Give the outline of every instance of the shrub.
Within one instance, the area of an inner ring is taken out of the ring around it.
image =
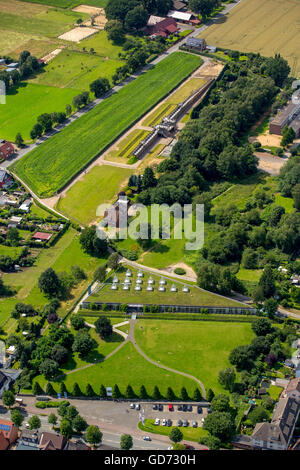
[[[186,273],[186,271],[182,268],[178,267],[174,269],[174,273],[178,275],[185,275]]]

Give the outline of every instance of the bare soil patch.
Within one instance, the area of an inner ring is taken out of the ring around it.
[[[261,170],[266,172],[272,175],[278,175],[282,166],[288,161],[284,158],[278,157],[273,155],[269,153],[265,153],[257,152],[255,154],[259,160],[258,168]]]
[[[68,41],[75,42],[79,42],[84,39],[94,34],[94,33],[98,32],[98,30],[93,28],[87,27],[77,27],[59,36],[59,39],[62,39]]]
[[[270,134],[268,130],[266,133],[255,137],[249,137],[249,142],[251,143],[256,142],[260,142],[262,146],[271,146],[280,147],[282,136],[271,134]]]

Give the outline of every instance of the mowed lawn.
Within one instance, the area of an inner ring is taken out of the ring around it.
[[[20,132],[25,141],[30,139],[30,132],[36,122],[38,116],[43,113],[50,113],[56,111],[65,111],[65,105],[71,103],[74,96],[78,94],[78,90],[56,88],[22,82],[20,86],[10,89],[6,96],[6,105],[0,106],[0,120],[1,124],[0,131],[0,137],[10,141],[14,141],[17,133]]]
[[[249,343],[254,336],[250,323],[188,321],[138,320],[135,327],[135,336],[137,343],[150,358],[172,368],[191,374],[203,382],[206,390],[210,388],[216,393],[225,391],[218,382],[219,371],[230,366],[228,356],[232,349],[240,345]]]
[[[286,59],[287,59],[292,70],[292,76],[298,76],[300,71],[300,51],[299,47],[300,39],[300,4],[299,0],[244,0],[233,9],[226,18],[226,21],[214,24],[205,31],[201,33],[201,38],[205,38],[208,43],[217,46],[245,52],[258,52],[265,56],[274,56],[275,53],[279,53]]]
[[[129,177],[133,171],[129,169],[125,169],[106,165],[102,165],[93,167],[90,172],[85,175],[69,189],[65,197],[60,200],[57,208],[82,224],[88,224],[96,219],[96,214],[97,208],[100,204],[112,202],[114,198],[123,185],[127,183]]]
[[[51,196],[54,192],[58,191],[65,185],[93,159],[98,155],[124,131],[173,89],[203,62],[200,57],[178,52],[172,54],[158,64],[152,69],[145,73],[81,117],[16,163],[13,167],[16,172],[31,188],[37,194],[42,197]]]
[[[76,89],[80,91],[89,90],[89,86],[91,82],[100,77],[109,79],[110,80],[116,69],[124,64],[124,62],[115,60],[106,59],[98,56],[82,52],[77,52],[68,50],[64,50],[47,65],[46,65],[41,73],[31,80],[32,83],[37,83],[42,85],[59,87],[64,88],[66,87]]]
[[[141,385],[145,386],[148,393],[152,395],[154,386],[157,385],[164,396],[169,385],[178,396],[183,385],[191,395],[198,384],[192,380],[171,372],[161,369],[145,360],[135,349],[132,343],[127,343],[116,353],[110,358],[102,362],[82,370],[75,371],[52,383],[55,390],[59,391],[59,384],[64,380],[67,389],[71,391],[75,382],[77,382],[81,389],[84,391],[88,383],[92,385],[94,390],[98,395],[101,384],[107,387],[118,384],[121,393],[125,393],[127,385],[131,385],[135,393],[138,393]],[[46,384],[45,378],[40,376],[36,379],[43,388]]]
[[[107,0],[83,0],[85,1],[79,0],[24,0],[22,1],[39,4],[44,4],[52,6],[54,6],[62,8],[72,8],[74,7],[82,4],[87,5],[98,7],[105,7],[107,3]]]

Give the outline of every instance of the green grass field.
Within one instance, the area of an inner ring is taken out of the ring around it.
[[[65,111],[65,105],[71,103],[74,96],[78,94],[78,90],[56,88],[23,82],[20,86],[9,90],[6,96],[6,105],[0,107],[1,137],[14,142],[17,133],[20,132],[25,140],[30,140],[30,132],[33,126],[36,122],[38,116],[43,113],[50,113],[56,111]]]
[[[144,427],[140,421],[138,426],[142,431],[157,434],[169,436],[171,431],[176,426],[158,426],[154,424],[155,420],[145,419],[145,423]],[[183,440],[192,441],[199,443],[200,438],[209,435],[208,431],[207,431],[200,427],[196,428],[191,427],[191,421],[189,427],[182,427],[180,428],[183,435]],[[174,421],[175,423],[175,418]]]
[[[77,182],[70,188],[65,197],[60,200],[58,204],[57,209],[62,211],[81,223],[87,224],[97,219],[96,212],[98,205],[111,202],[119,191],[122,186],[126,184],[132,171],[126,169],[105,165],[93,167],[90,172],[83,176],[81,180]]]
[[[109,59],[107,60],[99,56],[81,52],[69,51],[71,50],[64,50],[48,64],[44,68],[42,73],[38,74],[36,78],[32,79],[31,82],[43,85],[64,88],[72,88],[78,90],[89,90],[90,83],[99,77],[111,79],[112,76],[117,68],[123,65],[122,61],[113,60]]]
[[[273,56],[278,53],[288,60],[292,71],[291,75],[295,77],[299,76],[300,70],[300,53],[297,45],[300,41],[300,2],[297,0],[286,0],[283,2],[280,0],[245,0],[237,6],[223,19],[211,26],[201,34],[201,38],[205,38],[208,44],[212,44],[223,48],[227,48],[244,52],[258,52],[265,56]]]
[[[202,60],[198,57],[178,52],[172,54],[149,71],[130,83],[86,114],[71,124],[61,132],[55,135],[41,146],[28,154],[13,166],[18,176],[26,182],[37,195],[45,197],[49,196],[60,189],[69,181],[86,165],[102,151],[134,122],[138,119],[174,88],[196,68],[201,64]],[[142,101],[139,97],[144,96]]]
[[[242,323],[208,322],[191,322],[185,321],[183,326],[181,321],[145,320],[138,320],[135,329],[135,337],[138,344],[145,353],[152,359],[162,364],[193,375],[203,382],[206,389],[212,388],[215,393],[225,392],[218,382],[218,374],[220,370],[230,366],[228,356],[231,350],[236,346],[249,343],[254,336],[250,324]]]
[[[33,3],[42,4],[63,8],[73,8],[79,5],[83,4],[98,7],[105,7],[107,3],[107,0],[83,0],[85,1],[77,0],[24,0],[22,1]]]
[[[188,392],[192,394],[196,385],[194,381],[174,373],[169,372],[152,365],[141,356],[139,354],[131,343],[126,343],[115,355],[101,363],[96,364],[88,368],[71,373],[52,383],[55,389],[58,390],[60,381],[64,381],[67,388],[71,390],[76,381],[82,390],[85,390],[87,383],[91,384],[95,392],[98,393],[101,385],[113,387],[115,383],[119,386],[121,393],[124,393],[129,383],[137,394],[141,385],[145,386],[149,394],[152,394],[154,386],[157,384],[162,394],[165,394],[168,386],[172,387],[175,393],[179,395],[181,387],[185,386]],[[36,379],[43,388],[46,382],[43,376]]]
[[[147,303],[152,304],[183,305],[216,306],[224,307],[231,306],[241,307],[241,304],[225,297],[217,296],[212,293],[196,287],[189,286],[190,292],[186,293],[182,292],[184,281],[180,283],[174,280],[166,279],[165,292],[159,292],[158,289],[161,277],[145,271],[144,272],[143,282],[141,291],[135,291],[134,289],[137,276],[137,270],[130,267],[132,274],[132,284],[129,291],[123,290],[120,284],[117,291],[110,290],[112,279],[97,293],[91,295],[87,300],[91,302],[112,302],[114,301],[124,303]],[[151,275],[155,282],[154,285],[154,291],[150,292],[146,290],[148,279]],[[123,269],[116,273],[120,283],[124,281],[125,275],[125,270]],[[170,289],[173,284],[177,287],[178,292],[170,292]]]

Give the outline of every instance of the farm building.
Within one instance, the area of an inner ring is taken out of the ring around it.
[[[288,105],[278,112],[274,119],[270,123],[269,128],[269,132],[278,135],[282,135],[282,131],[285,126],[291,127],[294,131],[297,139],[300,135],[300,104],[295,102],[291,101]],[[300,93],[298,93],[298,98],[299,100]]]
[[[32,238],[37,241],[41,241],[39,242],[45,241],[49,241],[52,236],[52,234],[51,233],[41,232],[36,232],[33,236]]]
[[[0,170],[0,188],[2,189],[8,187],[12,184],[13,184],[13,178],[4,170]]]
[[[194,25],[194,26],[199,24],[202,22],[191,13],[172,10],[170,10],[167,16],[174,19],[177,22],[185,24]]]
[[[205,39],[200,39],[192,37],[191,38],[187,38],[185,45],[190,48],[198,50],[203,51],[206,49],[206,43]]]
[[[158,36],[166,37],[178,31],[177,23],[176,23],[175,19],[171,18],[165,18],[151,15],[149,19],[145,31],[148,34],[153,37]]]
[[[14,153],[15,152],[13,144],[9,142],[3,140],[1,141],[0,142],[0,159],[7,159],[11,157]]]

